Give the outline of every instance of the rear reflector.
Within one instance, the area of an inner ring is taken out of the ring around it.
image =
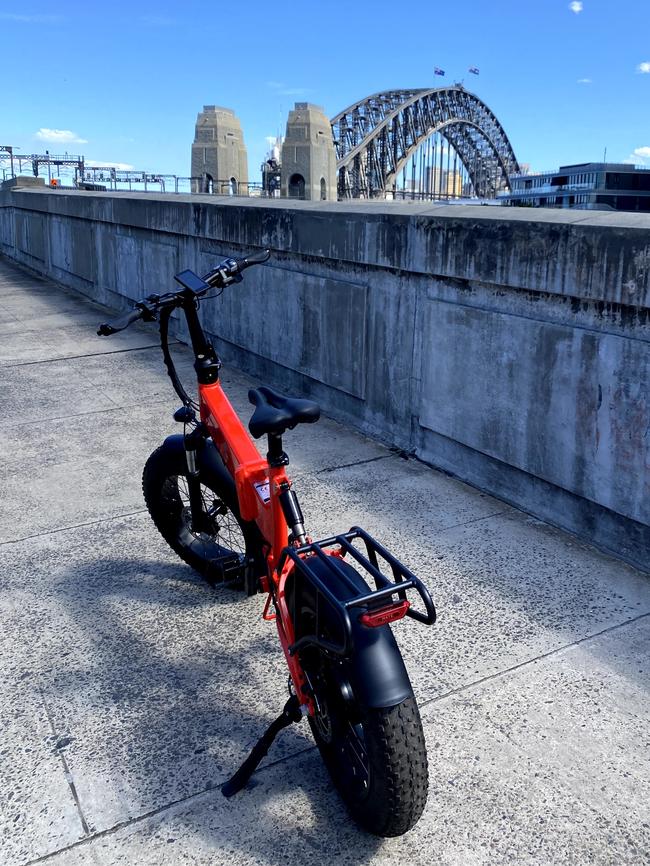
[[[406,614],[410,606],[409,600],[405,600],[377,609],[371,612],[362,613],[359,617],[359,621],[364,625],[368,627],[379,627],[403,618]]]

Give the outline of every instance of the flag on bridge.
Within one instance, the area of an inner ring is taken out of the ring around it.
[[[469,67],[469,72],[476,75],[479,75],[479,68],[472,66],[473,67]]]
[[[438,67],[434,67],[434,73],[435,75],[444,76],[446,72],[442,69]]]

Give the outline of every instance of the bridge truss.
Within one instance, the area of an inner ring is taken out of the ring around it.
[[[520,168],[511,145],[500,123],[486,104],[459,84],[447,88],[398,90],[377,93],[350,106],[331,120],[337,156],[338,198],[414,197],[427,198],[458,198],[466,196],[493,198],[501,191],[510,189],[510,176],[519,172]]]

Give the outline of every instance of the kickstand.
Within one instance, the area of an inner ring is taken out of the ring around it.
[[[233,776],[221,786],[221,792],[226,797],[230,797],[239,792],[246,784],[263,758],[267,755],[269,749],[275,738],[280,731],[294,722],[300,721],[302,717],[298,700],[293,694],[286,703],[282,713],[269,727],[254,747],[250,754]]]

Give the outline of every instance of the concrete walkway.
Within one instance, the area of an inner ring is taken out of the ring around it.
[[[178,404],[162,367],[155,328],[141,326],[105,341],[94,336],[101,309],[2,261],[0,265],[0,470],[3,494],[0,504],[0,864],[293,864],[642,864],[650,858],[650,670],[650,578],[505,505],[326,419],[287,435],[285,443],[310,532],[319,537],[359,523],[393,548],[429,584],[439,609],[439,623],[430,630],[408,621],[395,627],[420,703],[428,743],[431,783],[427,810],[414,831],[399,840],[380,841],[358,831],[332,791],[305,723],[284,732],[248,790],[227,802],[217,789],[284,704],[286,675],[274,628],[261,620],[262,600],[208,587],[166,547],[146,514],[140,491],[141,470],[148,453],[175,427],[170,413]],[[222,377],[237,409],[248,414],[248,377],[227,369]]]

